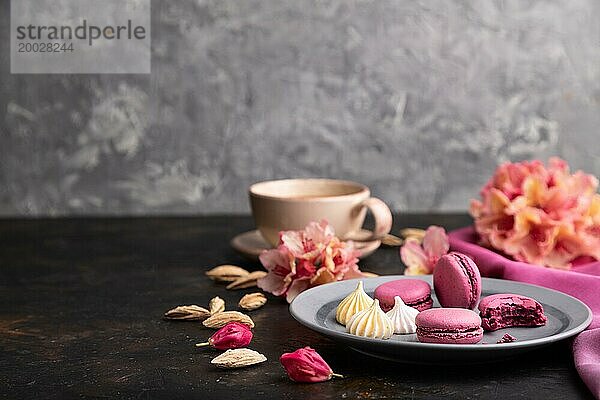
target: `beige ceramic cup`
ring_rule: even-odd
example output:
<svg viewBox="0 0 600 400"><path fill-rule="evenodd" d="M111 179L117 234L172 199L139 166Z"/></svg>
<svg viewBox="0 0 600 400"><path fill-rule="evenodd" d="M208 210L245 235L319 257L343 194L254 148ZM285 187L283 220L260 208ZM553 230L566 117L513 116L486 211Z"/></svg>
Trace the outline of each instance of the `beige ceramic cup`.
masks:
<svg viewBox="0 0 600 400"><path fill-rule="evenodd" d="M309 222L314 221L318 222L325 219L332 225L338 237L360 241L368 241L380 238L391 231L392 221L392 215L386 204L379 199L370 197L370 190L364 185L349 181L329 179L287 179L283 180L266 181L254 184L249 188L249 194L252 212L257 227L263 237L273 246L277 245L279 238L279 232L283 230L299 230L304 228ZM375 230L368 236L359 235L368 209L372 212L375 222Z"/></svg>

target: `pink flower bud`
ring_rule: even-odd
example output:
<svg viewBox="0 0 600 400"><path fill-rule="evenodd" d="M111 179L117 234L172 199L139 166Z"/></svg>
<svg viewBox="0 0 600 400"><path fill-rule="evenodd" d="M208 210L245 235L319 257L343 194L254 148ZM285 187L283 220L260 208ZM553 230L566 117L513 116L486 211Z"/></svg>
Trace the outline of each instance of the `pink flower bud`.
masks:
<svg viewBox="0 0 600 400"><path fill-rule="evenodd" d="M329 380L334 376L339 377L343 377L342 375L334 374L332 370L322 357L313 349L309 347L305 347L297 350L291 353L285 353L280 357L280 361L287 373L290 379L297 382L321 382Z"/></svg>
<svg viewBox="0 0 600 400"><path fill-rule="evenodd" d="M229 349L242 348L248 345L252 339L253 335L252 332L248 326L244 324L236 322L230 322L218 330L209 338L208 342L200 343L196 344L197 347L207 346L208 345L219 350L225 350Z"/></svg>

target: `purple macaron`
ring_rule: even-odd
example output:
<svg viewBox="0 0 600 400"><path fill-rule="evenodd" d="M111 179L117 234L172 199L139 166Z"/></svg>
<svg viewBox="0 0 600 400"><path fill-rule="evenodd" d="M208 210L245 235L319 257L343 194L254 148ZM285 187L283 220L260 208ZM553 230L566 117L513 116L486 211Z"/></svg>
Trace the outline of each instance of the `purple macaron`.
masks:
<svg viewBox="0 0 600 400"><path fill-rule="evenodd" d="M399 296L405 304L418 310L421 311L431 308L433 304L431 296L431 287L427 282L416 279L399 279L379 285L375 290L374 297L379 300L382 310L386 312L393 308L395 302L393 297Z"/></svg>
<svg viewBox="0 0 600 400"><path fill-rule="evenodd" d="M547 318L544 313L542 305L535 300L525 296L514 294L494 294L486 297L482 299L479 305L479 309L483 328L488 331L494 331L502 328L519 326L524 327L529 327L542 326L546 324Z"/></svg>
<svg viewBox="0 0 600 400"><path fill-rule="evenodd" d="M481 276L478 267L471 258L461 253L453 252L441 257L434 268L433 279L434 289L438 300L442 307L451 307L471 309L475 308L479 300L481 293Z"/></svg>
<svg viewBox="0 0 600 400"><path fill-rule="evenodd" d="M456 308L434 308L424 311L418 314L415 321L417 327L416 332L417 337L420 342L429 343L456 344L474 344L479 342L483 337L483 330L481 326L481 318L474 312L468 309Z"/></svg>

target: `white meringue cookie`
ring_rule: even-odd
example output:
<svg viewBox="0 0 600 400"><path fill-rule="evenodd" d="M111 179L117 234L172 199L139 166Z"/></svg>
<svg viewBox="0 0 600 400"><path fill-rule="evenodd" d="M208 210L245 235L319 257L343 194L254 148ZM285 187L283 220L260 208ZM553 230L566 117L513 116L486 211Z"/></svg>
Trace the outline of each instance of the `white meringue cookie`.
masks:
<svg viewBox="0 0 600 400"><path fill-rule="evenodd" d="M416 325L415 320L419 311L405 304L399 296L394 296L394 307L389 311L386 314L392 323L395 334L408 334L416 332Z"/></svg>
<svg viewBox="0 0 600 400"><path fill-rule="evenodd" d="M369 308L354 315L348 322L346 326L346 331L354 335L373 338L386 339L390 338L393 333L393 326L391 321L381 309L379 305L379 301L376 298L373 303Z"/></svg>
<svg viewBox="0 0 600 400"><path fill-rule="evenodd" d="M366 294L363 288L363 282L360 280L355 290L348 295L345 299L340 302L336 310L336 321L345 326L353 315L370 307L374 300Z"/></svg>

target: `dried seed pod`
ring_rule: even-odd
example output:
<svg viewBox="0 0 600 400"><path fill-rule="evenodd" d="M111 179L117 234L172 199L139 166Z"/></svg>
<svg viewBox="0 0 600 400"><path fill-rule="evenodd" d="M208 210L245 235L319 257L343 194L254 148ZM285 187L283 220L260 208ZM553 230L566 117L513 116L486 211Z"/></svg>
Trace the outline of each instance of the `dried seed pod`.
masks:
<svg viewBox="0 0 600 400"><path fill-rule="evenodd" d="M209 305L209 310L211 315L221 312L225 311L225 304L224 300L217 296L210 300Z"/></svg>
<svg viewBox="0 0 600 400"><path fill-rule="evenodd" d="M203 321L203 325L208 328L218 329L230 322L237 322L242 323L252 328L255 326L254 323L250 317L240 312L236 311L224 311L213 315Z"/></svg>
<svg viewBox="0 0 600 400"><path fill-rule="evenodd" d="M210 363L220 368L232 369L233 368L240 368L261 363L268 359L262 354L250 349L244 348L240 348L238 349L231 349L214 358Z"/></svg>
<svg viewBox="0 0 600 400"><path fill-rule="evenodd" d="M257 292L255 293L247 294L242 297L239 302L239 307L247 311L255 310L263 306L267 301L266 297L263 293Z"/></svg>
<svg viewBox="0 0 600 400"><path fill-rule="evenodd" d="M176 320L199 321L203 321L211 315L210 311L202 307L195 305L190 305L186 306L179 306L166 312L163 317L168 320Z"/></svg>
<svg viewBox="0 0 600 400"><path fill-rule="evenodd" d="M404 241L400 238L391 234L387 233L381 240L381 243L386 246L393 247L397 247L402 245Z"/></svg>
<svg viewBox="0 0 600 400"><path fill-rule="evenodd" d="M248 271L238 266L232 265L220 265L210 270L205 273L209 278L217 282L232 282L241 277L248 275L249 273Z"/></svg>
<svg viewBox="0 0 600 400"><path fill-rule="evenodd" d="M226 289L234 290L246 288L253 287L257 285L257 280L267 275L267 271L254 271L245 276L241 277L227 285Z"/></svg>
<svg viewBox="0 0 600 400"><path fill-rule="evenodd" d="M362 273L365 278L370 278L377 277L380 275L370 272L366 271L362 271Z"/></svg>
<svg viewBox="0 0 600 400"><path fill-rule="evenodd" d="M425 230L416 228L405 228L400 231L401 236L405 239L410 239L415 240L420 243L422 242L426 232Z"/></svg>

